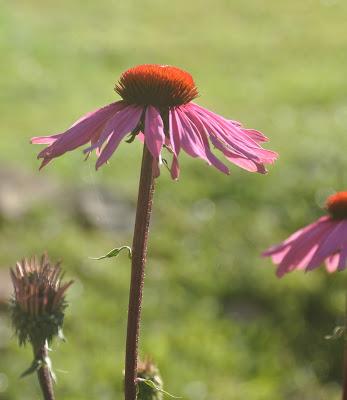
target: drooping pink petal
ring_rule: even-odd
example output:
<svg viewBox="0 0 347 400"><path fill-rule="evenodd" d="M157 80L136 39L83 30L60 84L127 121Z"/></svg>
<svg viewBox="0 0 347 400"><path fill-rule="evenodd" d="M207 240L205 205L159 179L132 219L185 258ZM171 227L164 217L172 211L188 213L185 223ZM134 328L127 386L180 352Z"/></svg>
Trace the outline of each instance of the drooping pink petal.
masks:
<svg viewBox="0 0 347 400"><path fill-rule="evenodd" d="M313 269L318 265L326 258L332 254L334 254L347 245L347 223L346 219L341 221L337 221L331 228L328 235L325 238L325 240L320 242L319 250L316 253L307 266L307 270Z"/></svg>
<svg viewBox="0 0 347 400"><path fill-rule="evenodd" d="M124 106L122 102L116 102L101 108L83 117L66 131L64 133L57 135L53 135L54 142L53 142L47 147L39 153L38 158L46 158L51 159L57 157L82 145L90 141L95 132L116 112ZM39 142L39 138L34 138L33 140L34 144ZM44 137L43 141L48 141L47 137Z"/></svg>
<svg viewBox="0 0 347 400"><path fill-rule="evenodd" d="M274 160L274 153L267 150L263 149L251 139L251 145L246 141L250 139L244 133L241 139L239 133L236 136L235 133L230 134L223 126L203 115L199 113L199 117L209 133L210 139L217 149L223 152L223 153L228 160L250 171L265 173L267 169L261 164L266 163L272 163ZM243 159L249 160L251 162L242 162ZM234 130L238 128L233 127Z"/></svg>
<svg viewBox="0 0 347 400"><path fill-rule="evenodd" d="M289 251L290 250L290 246L285 246L281 248L280 247L277 251L273 251L271 255L271 256L273 263L278 264L280 264L286 255ZM265 256L268 255L264 253L261 255Z"/></svg>
<svg viewBox="0 0 347 400"><path fill-rule="evenodd" d="M193 110L201 117L207 122L208 122L220 131L222 138L224 135L226 139L232 138L235 143L243 143L247 144L250 148L259 148L259 145L249 135L245 135L242 131L239 126L235 125L230 121L219 115L214 113L211 111L194 103L189 103L189 109ZM229 143L233 144L232 142Z"/></svg>
<svg viewBox="0 0 347 400"><path fill-rule="evenodd" d="M127 106L126 108L116 114L116 115L113 119L112 124L105 128L105 131L107 128L107 135L103 135L108 137L108 142L102 151L97 161L96 166L97 169L106 162L109 161L108 160L117 148L119 144L126 134L130 132L136 128L139 122L142 112L142 107L138 106Z"/></svg>
<svg viewBox="0 0 347 400"><path fill-rule="evenodd" d="M314 229L319 225L326 222L328 223L331 222L330 218L326 216L323 216L313 223L310 224L298 230L292 234L285 240L279 244L277 245L272 246L261 254L264 256L271 256L282 251L282 249L286 248L301 236L307 232L308 232Z"/></svg>
<svg viewBox="0 0 347 400"><path fill-rule="evenodd" d="M47 144L49 145L57 141L62 135L63 134L57 134L55 135L34 137L30 139L30 143L33 144Z"/></svg>
<svg viewBox="0 0 347 400"><path fill-rule="evenodd" d="M278 156L276 152L264 149L249 135L245 134L241 128L233 124L228 120L196 104L190 102L189 108L197 113L211 136L215 136L220 141L226 145L225 149L230 150L234 153L244 156L258 163L273 163Z"/></svg>
<svg viewBox="0 0 347 400"><path fill-rule="evenodd" d="M111 117L104 126L97 140L89 147L84 150L84 153L88 153L98 148L100 150L105 143L109 140L111 135L116 131L124 131L124 130L128 133L135 129L139 122L142 111L142 107L138 106L127 105L120 110ZM134 121L136 119L136 124L134 129L128 127L133 127Z"/></svg>
<svg viewBox="0 0 347 400"><path fill-rule="evenodd" d="M221 151L228 160L238 166L251 172L267 173L266 169L263 164L264 160L259 158L258 155L251 154L243 149L238 144L234 145L229 139L230 144L228 144L214 133L224 129L219 126L214 126L215 122L209 120L207 116L197 112L195 108L190 105L187 105L184 110L191 120L194 120L195 125L199 126L199 131L204 133L205 136L209 136L212 143L217 149ZM256 143L258 147L257 151L262 150ZM253 147L255 142L252 139L252 145ZM222 135L227 135L224 131Z"/></svg>
<svg viewBox="0 0 347 400"><path fill-rule="evenodd" d="M145 138L145 142L149 150L154 158L161 161L161 151L165 140L164 127L162 119L159 112L155 107L151 106L147 106L145 117L145 127L144 132Z"/></svg>
<svg viewBox="0 0 347 400"><path fill-rule="evenodd" d="M199 140L200 144L201 144L201 148L204 153L207 160L219 170L225 174L229 174L230 172L226 165L217 158L211 151L206 130L204 126L194 113L185 113L184 108L181 112L185 115L191 127L192 131Z"/></svg>
<svg viewBox="0 0 347 400"><path fill-rule="evenodd" d="M253 129L249 129L241 128L242 132L249 136L251 138L258 143L267 142L269 139L261 132Z"/></svg>
<svg viewBox="0 0 347 400"><path fill-rule="evenodd" d="M296 269L306 269L307 265L310 261L319 247L318 241L320 236L323 232L315 232L309 235L306 234L303 239L299 240L295 242L290 246L290 250L286 253L282 260L279 264L276 273L278 277L282 277L286 273L287 273ZM317 265L314 267L318 267L320 263L321 264L323 260Z"/></svg>
<svg viewBox="0 0 347 400"><path fill-rule="evenodd" d="M43 136L35 137L31 138L30 143L33 144L51 144L61 137L64 133L48 136ZM100 108L99 108L85 114L72 124L70 127L71 128L75 126L79 123L96 113Z"/></svg>
<svg viewBox="0 0 347 400"><path fill-rule="evenodd" d="M170 170L172 179L177 180L179 176L180 170L179 163L177 158L174 154Z"/></svg>
<svg viewBox="0 0 347 400"><path fill-rule="evenodd" d="M326 268L329 273L346 269L347 265L347 191L342 191L334 194L328 197L325 206L328 214L317 221L296 232L282 243L267 250L263 255L272 257L273 262L278 265L277 273L280 276L294 269L305 269L305 271L310 271L320 266L325 261Z"/></svg>
<svg viewBox="0 0 347 400"><path fill-rule="evenodd" d="M224 144L224 148L223 153L228 154L228 150L234 153L252 160L258 163L273 163L277 157L277 153L264 149L257 143L247 135L240 135L240 132L236 132L237 128L230 129L231 125L227 126L224 126L224 121L221 125L220 121L209 120L205 117L201 115L200 117L208 128L211 138L213 137Z"/></svg>
<svg viewBox="0 0 347 400"><path fill-rule="evenodd" d="M231 162L236 165L243 169L244 169L250 172L257 172L262 174L266 174L267 170L262 163L260 163L250 160L245 157L242 157L228 150L227 154L224 152L225 157Z"/></svg>
<svg viewBox="0 0 347 400"><path fill-rule="evenodd" d="M280 277L286 273L296 269L305 269L312 259L319 248L320 243L328 236L332 229L333 223L329 218L321 218L320 220L297 232L280 245L274 246L263 253L263 256L271 256L274 263L278 264L277 275ZM324 259L322 259L313 267L316 267L320 265Z"/></svg>
<svg viewBox="0 0 347 400"><path fill-rule="evenodd" d="M229 120L231 123L238 127L242 127L242 123L238 121L234 120Z"/></svg>
<svg viewBox="0 0 347 400"><path fill-rule="evenodd" d="M223 173L227 175L231 174L230 173L229 168L211 152L210 148L206 149L206 154L208 159L213 166ZM208 144L207 145L208 147Z"/></svg>
<svg viewBox="0 0 347 400"><path fill-rule="evenodd" d="M91 138L90 137L90 142L91 146L88 148L95 150L96 155L98 158L101 152L101 147L103 146L99 145L99 143L100 137L105 128L106 125L107 127L107 122L106 124L102 124L99 128L95 130ZM87 150L82 151L86 154L86 159L88 158L92 151L92 150ZM104 142L102 143L105 144L109 141L108 140ZM111 120L113 118L112 116Z"/></svg>
<svg viewBox="0 0 347 400"><path fill-rule="evenodd" d="M336 271L339 264L340 256L339 252L328 257L327 258L325 261L326 266L326 270L330 273L332 273Z"/></svg>
<svg viewBox="0 0 347 400"><path fill-rule="evenodd" d="M70 128L74 127L75 126L79 123L88 118L91 117L101 109L99 108L93 110L89 112L88 112L80 117L80 118L73 123ZM114 104L116 103L112 103L110 104Z"/></svg>
<svg viewBox="0 0 347 400"><path fill-rule="evenodd" d="M169 109L169 133L170 137L171 147L173 151L176 156L179 154L181 147L182 129L183 131L182 125L176 112L175 109L171 109L170 111Z"/></svg>
<svg viewBox="0 0 347 400"><path fill-rule="evenodd" d="M250 172L256 172L264 174L268 172L267 171L263 164L252 160L243 155L238 152L237 153L230 150L223 146L221 142L214 136L210 136L210 140L215 147L223 153L227 160L240 167Z"/></svg>
<svg viewBox="0 0 347 400"><path fill-rule="evenodd" d="M176 114L180 122L183 129L181 131L181 143L182 147L186 153L193 157L198 157L206 161L210 166L211 164L206 155L205 147L200 137L196 133L193 128L192 125L184 113L179 109L177 109Z"/></svg>
<svg viewBox="0 0 347 400"><path fill-rule="evenodd" d="M306 239L312 237L314 234L322 232L322 230L327 230L328 232L331 227L331 222L329 218L324 217L317 221L297 231L288 238L278 245L272 246L267 250L263 252L263 256L271 256L277 254L283 250L287 248L292 249L298 244L303 243L303 238Z"/></svg>
<svg viewBox="0 0 347 400"><path fill-rule="evenodd" d="M253 129L244 128L240 121L230 120L227 120L237 127L241 129L241 131L250 137L254 140L259 143L263 142L267 142L269 139L261 132L257 130Z"/></svg>

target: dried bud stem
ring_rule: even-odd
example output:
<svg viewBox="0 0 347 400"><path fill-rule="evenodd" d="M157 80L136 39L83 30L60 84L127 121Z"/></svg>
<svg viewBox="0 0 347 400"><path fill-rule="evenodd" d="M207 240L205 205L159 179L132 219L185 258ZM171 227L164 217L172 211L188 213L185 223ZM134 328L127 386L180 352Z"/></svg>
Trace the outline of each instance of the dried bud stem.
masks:
<svg viewBox="0 0 347 400"><path fill-rule="evenodd" d="M132 250L132 261L131 278L129 299L127 332L126 349L125 372L125 400L136 400L137 387L136 387L139 333L142 298L142 292L144 281L144 274L147 251L147 245L150 219L154 189L153 169L152 167L153 159L145 144L144 146L138 196L137 208Z"/></svg>
<svg viewBox="0 0 347 400"><path fill-rule="evenodd" d="M53 383L52 374L50 368L51 367L45 363L48 358L48 349L46 344L42 344L40 345L33 345L34 356L36 360L41 361L41 367L37 370L37 374L40 385L43 395L43 400L54 400L55 398L53 388Z"/></svg>

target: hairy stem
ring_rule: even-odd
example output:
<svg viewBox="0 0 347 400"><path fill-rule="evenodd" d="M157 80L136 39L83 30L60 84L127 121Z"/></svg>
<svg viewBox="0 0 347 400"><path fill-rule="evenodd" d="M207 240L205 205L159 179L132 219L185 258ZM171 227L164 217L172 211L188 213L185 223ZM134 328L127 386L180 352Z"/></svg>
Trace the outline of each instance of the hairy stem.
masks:
<svg viewBox="0 0 347 400"><path fill-rule="evenodd" d="M136 400L136 394L137 390L136 385L138 353L138 346L140 322L143 286L144 282L144 275L146 260L150 218L152 207L152 202L154 190L154 182L152 166L153 159L145 144L144 146L139 187L137 207L132 249L132 262L128 314L125 368L125 400Z"/></svg>
<svg viewBox="0 0 347 400"><path fill-rule="evenodd" d="M41 343L43 344L33 346L34 353L35 359L42 361L42 366L37 370L37 374L40 385L43 395L43 400L54 400L55 398L53 388L53 382L50 369L46 364L46 361L48 357L48 349L46 343Z"/></svg>
<svg viewBox="0 0 347 400"><path fill-rule="evenodd" d="M342 398L343 400L347 400L347 291L345 294L345 313L344 330L344 344L343 373L343 391Z"/></svg>

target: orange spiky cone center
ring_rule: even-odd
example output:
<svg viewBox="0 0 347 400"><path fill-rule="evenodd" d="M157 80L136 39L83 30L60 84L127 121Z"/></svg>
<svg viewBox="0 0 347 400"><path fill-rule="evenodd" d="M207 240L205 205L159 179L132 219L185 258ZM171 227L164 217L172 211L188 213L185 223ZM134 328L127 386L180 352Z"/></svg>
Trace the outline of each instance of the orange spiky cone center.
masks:
<svg viewBox="0 0 347 400"><path fill-rule="evenodd" d="M347 191L342 191L344 192L339 192L333 195L329 196L326 202L326 208L331 216L335 219L343 219L347 218Z"/></svg>
<svg viewBox="0 0 347 400"><path fill-rule="evenodd" d="M145 64L131 68L123 73L115 87L115 91L122 97L124 101L130 104L143 105L151 105L161 108L176 107L188 103L198 96L198 92L193 79L189 73L176 67L163 65L149 64Z"/></svg>

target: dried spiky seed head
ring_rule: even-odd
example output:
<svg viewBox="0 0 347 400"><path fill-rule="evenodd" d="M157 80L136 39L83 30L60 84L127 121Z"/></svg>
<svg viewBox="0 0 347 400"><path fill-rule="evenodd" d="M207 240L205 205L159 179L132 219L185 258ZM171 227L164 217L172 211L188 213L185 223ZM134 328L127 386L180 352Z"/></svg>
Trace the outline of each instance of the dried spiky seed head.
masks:
<svg viewBox="0 0 347 400"><path fill-rule="evenodd" d="M67 306L65 295L66 291L73 281L66 282L62 282L63 274L59 263L54 265L49 260L46 253L39 260L35 257L17 262L16 267L10 270L11 277L14 289L14 294L10 304L12 321L14 328L19 340L20 345L24 345L28 341L34 344L51 342L54 336L58 335L62 328L64 317L64 311Z"/></svg>

